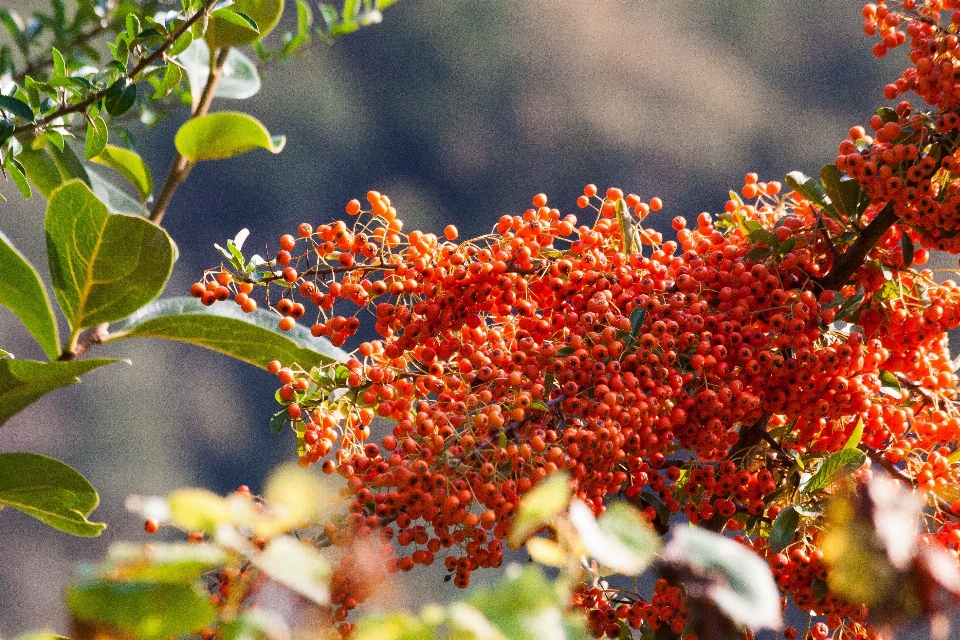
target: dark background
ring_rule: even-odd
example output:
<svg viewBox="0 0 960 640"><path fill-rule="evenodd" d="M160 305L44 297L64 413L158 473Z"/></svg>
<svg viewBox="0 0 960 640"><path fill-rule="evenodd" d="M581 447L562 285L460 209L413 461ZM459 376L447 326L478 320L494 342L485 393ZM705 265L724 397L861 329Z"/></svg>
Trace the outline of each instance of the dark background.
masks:
<svg viewBox="0 0 960 640"><path fill-rule="evenodd" d="M738 190L747 171L772 181L797 168L812 176L835 157L837 145L852 124L865 124L902 63L901 51L878 62L861 30L860 2L704 1L403 0L385 12L383 23L264 70L262 92L245 103L215 100L213 110L245 109L289 141L280 156L257 151L236 159L201 164L179 190L163 222L179 245L180 257L165 295L184 295L203 270L220 262L212 245L250 227L249 247L264 247L305 221L318 224L343 215L343 203L373 188L389 195L407 226L439 233L448 222L458 225L462 238L486 233L503 213L521 213L541 190L564 212L576 212L574 201L588 181L665 200L660 225L674 216L721 210L728 189ZM122 509L126 494L164 494L180 486L199 485L224 493L245 482L257 491L271 467L295 457L293 436L268 433L275 383L268 374L207 351L159 341L131 341L99 348L95 354L130 358L132 365L116 364L88 375L80 386L53 392L0 428L0 451L28 450L56 456L81 471L100 491L102 503L93 516L110 524L102 538L72 539L8 508L0 514L0 635L9 637L41 626L67 633L60 597L76 563L101 558L111 540L144 538L140 520ZM24 202L10 183L0 189L11 200L0 204L0 228L45 274L41 199ZM185 112L152 130L134 129L138 145L160 184L173 154L172 137ZM43 358L40 350L11 314L0 308L0 346L23 358ZM439 578L421 573L420 588L393 591L394 601L410 605L435 596ZM25 13L40 7L38 0L14 0L12 7Z"/></svg>

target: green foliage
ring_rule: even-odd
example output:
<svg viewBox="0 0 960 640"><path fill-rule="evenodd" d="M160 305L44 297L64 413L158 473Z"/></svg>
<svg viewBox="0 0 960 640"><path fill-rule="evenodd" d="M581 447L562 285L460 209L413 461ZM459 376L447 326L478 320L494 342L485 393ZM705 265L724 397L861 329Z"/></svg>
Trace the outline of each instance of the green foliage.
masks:
<svg viewBox="0 0 960 640"><path fill-rule="evenodd" d="M220 112L205 116L191 119L180 128L175 137L175 142L178 152L192 162L230 158L247 152L259 147L266 149L272 153L280 153L285 143L285 138L281 136L271 136L268 131L258 120L246 114L237 112Z"/></svg>
<svg viewBox="0 0 960 640"><path fill-rule="evenodd" d="M142 199L146 200L153 192L154 187L152 174L140 156L133 151L112 145L106 144L102 150L89 160L111 168L118 172L132 184Z"/></svg>
<svg viewBox="0 0 960 640"><path fill-rule="evenodd" d="M122 319L158 296L169 278L176 255L176 247L166 232L143 218L121 214L109 214L106 207L87 186L78 181L70 181L52 193L47 210L45 225L51 273L57 298L71 328L75 331L101 323Z"/></svg>
<svg viewBox="0 0 960 640"><path fill-rule="evenodd" d="M245 315L238 306L224 305L205 307L195 298L165 298L142 308L120 324L108 340L141 337L149 337L181 341L217 351L262 368L274 359L306 366L317 366L347 359L347 353L331 345L328 340L314 338L305 327L297 326L292 331L281 333L277 328L276 315L261 309Z"/></svg>
<svg viewBox="0 0 960 640"><path fill-rule="evenodd" d="M76 471L58 460L37 454L20 452L16 453L0 453L0 506L11 506L61 531L80 536L98 536L107 525L100 523L90 522L87 518L99 503L99 497L93 487Z"/></svg>
<svg viewBox="0 0 960 640"><path fill-rule="evenodd" d="M100 358L69 362L62 361L46 362L8 358L2 358L0 362L0 425L47 393L59 388L79 383L78 376L110 363L118 362L118 359Z"/></svg>
<svg viewBox="0 0 960 640"><path fill-rule="evenodd" d="M0 271L5 275L0 281L0 304L8 308L19 318L41 346L50 360L56 359L60 351L60 346L56 321L50 301L45 288L36 270L0 231Z"/></svg>

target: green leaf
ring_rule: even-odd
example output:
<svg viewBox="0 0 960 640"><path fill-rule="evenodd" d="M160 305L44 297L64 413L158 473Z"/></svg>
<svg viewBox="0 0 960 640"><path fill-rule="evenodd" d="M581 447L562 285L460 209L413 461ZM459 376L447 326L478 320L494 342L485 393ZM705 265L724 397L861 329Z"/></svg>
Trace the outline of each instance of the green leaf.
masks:
<svg viewBox="0 0 960 640"><path fill-rule="evenodd" d="M864 299L864 294L862 290L844 301L834 317L834 322L838 322L850 315L857 309Z"/></svg>
<svg viewBox="0 0 960 640"><path fill-rule="evenodd" d="M800 486L800 491L805 494L816 494L843 476L852 473L861 467L866 459L866 454L856 449L841 449L825 459L816 472L805 483Z"/></svg>
<svg viewBox="0 0 960 640"><path fill-rule="evenodd" d="M104 99L104 107L109 114L115 117L121 115L130 109L135 102L137 95L137 85L130 82L127 77L121 77L114 82L108 89Z"/></svg>
<svg viewBox="0 0 960 640"><path fill-rule="evenodd" d="M539 483L521 499L508 539L508 543L511 548L516 549L531 535L538 529L548 523L552 518L569 505L572 493L569 476L565 473L560 472L551 475Z"/></svg>
<svg viewBox="0 0 960 640"><path fill-rule="evenodd" d="M846 449L856 449L861 441L864 430L864 422L862 416L859 417L855 426L843 448Z"/></svg>
<svg viewBox="0 0 960 640"><path fill-rule="evenodd" d="M149 195L153 193L154 185L152 174L140 156L131 150L107 144L99 155L91 158L92 161L111 168L123 175L135 188L143 200L147 199Z"/></svg>
<svg viewBox="0 0 960 640"><path fill-rule="evenodd" d="M902 388L896 376L892 373L885 370L880 370L878 374L879 381L881 382L881 391L887 391L887 393L894 393L898 396L902 394Z"/></svg>
<svg viewBox="0 0 960 640"><path fill-rule="evenodd" d="M826 193L839 212L851 219L857 219L867 207L870 201L858 182L840 171L833 163L823 166L820 173L821 182Z"/></svg>
<svg viewBox="0 0 960 640"><path fill-rule="evenodd" d="M8 111L14 115L30 123L34 122L35 118L34 113L30 105L17 98L0 94L0 110Z"/></svg>
<svg viewBox="0 0 960 640"><path fill-rule="evenodd" d="M106 146L108 141L109 131L107 124L100 116L94 116L88 124L86 135L85 148L85 159L89 160L100 154Z"/></svg>
<svg viewBox="0 0 960 640"><path fill-rule="evenodd" d="M578 499L574 499L569 507L570 520L576 529L588 554L594 558L602 565L624 575L639 575L649 566L659 546L659 538L645 518L635 509L621 502L615 502L609 505L606 512L598 519L594 518L592 511L585 503Z"/></svg>
<svg viewBox="0 0 960 640"><path fill-rule="evenodd" d="M50 360L55 360L61 352L56 321L50 301L44 286L36 270L14 246L4 234L0 231L0 270L4 275L0 280L0 304L8 308L19 318L41 346Z"/></svg>
<svg viewBox="0 0 960 640"><path fill-rule="evenodd" d="M57 165L54 161L49 152L45 149L36 150L25 147L16 157L21 164L27 177L44 197L48 197L53 190L63 183L64 179Z"/></svg>
<svg viewBox="0 0 960 640"><path fill-rule="evenodd" d="M237 28L243 33L245 38L249 37L251 42L256 39L260 35L260 31L257 22L243 12L235 11L233 5L214 11L210 18L218 20Z"/></svg>
<svg viewBox="0 0 960 640"><path fill-rule="evenodd" d="M156 545L145 552L143 544L120 542L111 545L106 560L98 569L99 575L127 582L166 583L192 584L204 574L225 563L228 559L226 552L219 548L210 544L172 543Z"/></svg>
<svg viewBox="0 0 960 640"><path fill-rule="evenodd" d="M189 120L180 128L175 137L175 146L182 155L192 162L229 158L260 147L279 154L286 140L282 137L272 138L266 128L256 119L246 114L237 112L220 112Z"/></svg>
<svg viewBox="0 0 960 640"><path fill-rule="evenodd" d="M780 243L775 234L762 227L761 228L755 229L749 232L747 237L752 241L756 243L761 243L773 249L777 249L779 247Z"/></svg>
<svg viewBox="0 0 960 640"><path fill-rule="evenodd" d="M58 460L38 454L22 452L0 453L0 505L13 507L61 531L78 536L98 536L107 526L102 523L91 522L86 518L98 505L99 497L94 489L81 474Z"/></svg>
<svg viewBox="0 0 960 640"><path fill-rule="evenodd" d="M235 0L229 9L236 13L241 13L249 17L257 25L258 31L251 30L248 24L237 24L228 16L220 14L222 10L216 12L209 22L207 30L204 35L211 49L238 46L248 44L265 36L276 26L282 14L284 4L283 0Z"/></svg>
<svg viewBox="0 0 960 640"><path fill-rule="evenodd" d="M913 264L914 256L914 245L908 234L904 228L900 225L901 237L901 247L903 258L903 264L904 268L908 268Z"/></svg>
<svg viewBox="0 0 960 640"><path fill-rule="evenodd" d="M288 410L284 407L284 408L274 413L271 417L269 425L271 433L276 434L281 433L289 417Z"/></svg>
<svg viewBox="0 0 960 640"><path fill-rule="evenodd" d="M786 175L784 182L792 189L803 196L833 218L841 222L843 222L832 202L819 182L798 171L794 171Z"/></svg>
<svg viewBox="0 0 960 640"><path fill-rule="evenodd" d="M167 500L170 510L170 521L185 529L191 531L203 531L213 534L220 524L228 523L232 521L231 507L226 499L206 489L192 488L186 488L174 492L168 496Z"/></svg>
<svg viewBox="0 0 960 640"><path fill-rule="evenodd" d="M26 171L20 161L13 157L13 153L9 153L2 163L19 190L28 201L33 194L33 190L30 188L30 184L27 180L27 176Z"/></svg>
<svg viewBox="0 0 960 640"><path fill-rule="evenodd" d="M155 583L136 583L113 581L92 581L71 587L66 601L71 614L77 619L91 623L106 623L132 634L139 640L160 640L174 636L185 635L203 628L216 619L216 612L207 595L191 585Z"/></svg>
<svg viewBox="0 0 960 640"><path fill-rule="evenodd" d="M765 628L778 629L781 623L780 595L767 563L743 545L721 535L696 527L683 527L678 529L663 551L663 558L681 577L688 589L688 595L709 600L734 623L756 630Z"/></svg>
<svg viewBox="0 0 960 640"><path fill-rule="evenodd" d="M274 580L315 603L325 606L329 601L329 578L331 571L328 561L317 549L290 536L280 536L272 539L266 549L260 554L250 560Z"/></svg>
<svg viewBox="0 0 960 640"><path fill-rule="evenodd" d="M139 216L144 216L144 206L142 202L136 199L91 169L87 169L87 172L91 182L91 188L95 196L106 205L109 213L124 213Z"/></svg>
<svg viewBox="0 0 960 640"><path fill-rule="evenodd" d="M153 337L180 341L211 349L265 369L271 360L276 359L287 365L297 363L305 369L348 359L349 354L331 345L328 340L313 337L307 328L299 325L289 332L279 332L276 315L261 309L245 315L236 304L223 302L207 307L194 298L184 297L160 300L138 311L117 328L108 340L139 337Z"/></svg>
<svg viewBox="0 0 960 640"><path fill-rule="evenodd" d="M557 591L538 567L528 566L521 571L508 574L506 578L494 587L476 590L464 603L470 606L454 605L450 610L452 619L457 626L473 632L473 638L508 638L512 640L540 640L545 639L584 640L588 638L581 615L562 614L567 604L561 600Z"/></svg>
<svg viewBox="0 0 960 640"><path fill-rule="evenodd" d="M795 506L791 505L786 507L779 512L772 525L769 537L769 544L772 553L779 553L792 543L797 531L800 520L800 515Z"/></svg>
<svg viewBox="0 0 960 640"><path fill-rule="evenodd" d="M0 144L2 144L8 140L13 134L15 130L15 126L11 120L5 118L0 120Z"/></svg>
<svg viewBox="0 0 960 640"><path fill-rule="evenodd" d="M70 362L43 362L8 358L0 359L0 425L47 393L59 388L79 383L78 376L104 365L120 361L116 359L87 359Z"/></svg>
<svg viewBox="0 0 960 640"><path fill-rule="evenodd" d="M176 247L166 232L144 218L122 214L109 214L106 207L85 184L73 179L56 189L50 198L45 223L49 261L55 292L65 316L74 330L124 318L159 295L169 278L176 255Z"/></svg>

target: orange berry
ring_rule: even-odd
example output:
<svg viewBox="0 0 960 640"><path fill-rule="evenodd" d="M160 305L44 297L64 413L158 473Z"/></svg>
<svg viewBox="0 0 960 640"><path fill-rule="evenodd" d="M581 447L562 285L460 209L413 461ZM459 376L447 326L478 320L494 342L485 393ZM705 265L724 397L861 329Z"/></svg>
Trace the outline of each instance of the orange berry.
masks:
<svg viewBox="0 0 960 640"><path fill-rule="evenodd" d="M456 240L459 234L456 226L450 224L445 227L444 232L444 236L448 241L452 241Z"/></svg>

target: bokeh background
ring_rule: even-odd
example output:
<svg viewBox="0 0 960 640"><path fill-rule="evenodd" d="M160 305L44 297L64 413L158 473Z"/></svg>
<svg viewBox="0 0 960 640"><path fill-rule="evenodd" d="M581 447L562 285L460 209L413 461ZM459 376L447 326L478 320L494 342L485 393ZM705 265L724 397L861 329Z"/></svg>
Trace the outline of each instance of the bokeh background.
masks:
<svg viewBox="0 0 960 640"><path fill-rule="evenodd" d="M815 176L853 124L865 124L902 62L899 52L882 61L872 58L857 2L594 0L403 0L384 12L384 22L264 70L261 94L243 104L215 100L213 109L245 109L289 140L280 156L257 151L236 159L200 164L178 192L163 222L179 245L180 257L165 295L184 295L204 269L219 263L213 245L249 227L248 247L264 247L305 221L317 224L343 215L343 203L373 188L389 195L407 226L438 232L452 221L466 238L488 231L502 214L522 212L541 190L564 212L576 212L574 201L587 182L663 198L666 206L654 223L721 209L728 189L740 189L744 173L756 171L769 181L797 169ZM127 494L164 494L183 485L199 485L224 493L245 482L257 491L271 467L294 458L294 436L269 434L275 383L270 375L211 352L169 342L129 341L97 349L96 355L127 357L132 365L116 364L87 375L81 385L52 393L0 428L0 451L30 450L58 457L82 472L101 493L101 505L93 516L110 524L103 536L91 540L70 538L8 508L0 514L0 636L9 638L38 627L68 632L60 599L77 563L96 561L116 539L143 539L142 522L122 508ZM10 201L0 203L0 229L44 272L43 201L23 201L10 183L0 187ZM137 145L160 182L173 155L172 138L185 112L151 130L134 128ZM42 352L8 311L0 308L0 346L23 358L42 358ZM421 577L421 587L394 592L400 604L415 605L417 597L445 597L437 576ZM4 0L23 14L42 8L42 0Z"/></svg>

